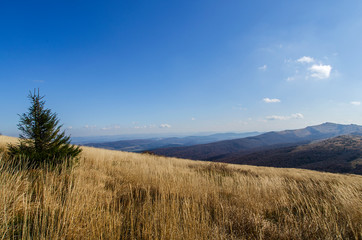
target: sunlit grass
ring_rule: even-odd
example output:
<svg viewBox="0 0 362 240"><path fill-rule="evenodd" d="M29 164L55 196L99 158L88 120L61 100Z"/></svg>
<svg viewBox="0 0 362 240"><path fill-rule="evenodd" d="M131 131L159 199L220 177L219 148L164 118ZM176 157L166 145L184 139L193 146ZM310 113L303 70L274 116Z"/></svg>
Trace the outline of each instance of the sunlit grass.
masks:
<svg viewBox="0 0 362 240"><path fill-rule="evenodd" d="M354 175L342 175L302 170L216 164L139 154L89 148L83 148L82 157L77 165L70 169L60 167L60 171L34 170L18 170L8 167L0 155L0 239L362 239L362 177ZM0 148L5 146L5 142L15 141L0 135Z"/></svg>

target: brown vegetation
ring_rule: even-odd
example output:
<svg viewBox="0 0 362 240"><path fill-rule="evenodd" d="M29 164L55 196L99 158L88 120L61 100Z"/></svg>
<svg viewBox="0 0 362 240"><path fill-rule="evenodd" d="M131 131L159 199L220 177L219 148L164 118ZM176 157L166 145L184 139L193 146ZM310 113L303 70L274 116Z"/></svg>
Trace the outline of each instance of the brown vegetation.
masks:
<svg viewBox="0 0 362 240"><path fill-rule="evenodd" d="M322 173L305 170L229 165L200 162L147 155L89 148L84 148L80 163L71 169L61 168L57 171L37 170L17 170L7 167L4 158L0 156L0 239L362 239L362 176ZM7 140L2 135L0 141Z"/></svg>
<svg viewBox="0 0 362 240"><path fill-rule="evenodd" d="M358 174L362 175L362 165L360 160L362 157L362 136L345 135L302 145L265 150L261 150L256 152L241 156L237 154L231 154L218 160L235 164L248 164L256 166L279 167L298 168L338 173L345 173Z"/></svg>

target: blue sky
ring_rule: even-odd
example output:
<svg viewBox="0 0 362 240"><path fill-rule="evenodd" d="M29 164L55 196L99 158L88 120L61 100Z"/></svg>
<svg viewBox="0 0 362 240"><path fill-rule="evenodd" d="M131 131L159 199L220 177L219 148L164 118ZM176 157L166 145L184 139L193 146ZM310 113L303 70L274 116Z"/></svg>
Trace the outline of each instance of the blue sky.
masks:
<svg viewBox="0 0 362 240"><path fill-rule="evenodd" d="M45 96L47 106L57 113L67 132L75 136L158 133L177 133L243 131L263 131L299 128L328 121L347 124L351 123L362 124L362 1L216 1L212 0L180 1L14 1L0 2L0 57L1 107L0 130L3 134L17 136L18 114L26 112L29 105L28 92L38 87Z"/></svg>

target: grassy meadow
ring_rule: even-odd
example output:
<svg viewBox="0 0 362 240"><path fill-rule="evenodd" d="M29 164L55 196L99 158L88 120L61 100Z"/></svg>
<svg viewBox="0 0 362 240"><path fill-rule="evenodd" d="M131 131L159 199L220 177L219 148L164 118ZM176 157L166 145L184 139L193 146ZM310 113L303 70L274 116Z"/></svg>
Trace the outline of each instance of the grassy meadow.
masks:
<svg viewBox="0 0 362 240"><path fill-rule="evenodd" d="M0 239L190 239L362 239L362 176L334 174L296 169L280 169L274 168L218 164L140 154L90 148L84 147L81 159L77 165L70 169L60 167L57 171L39 170L17 170L8 166L4 154L0 152ZM0 136L0 151L4 152L7 143L16 141L15 138Z"/></svg>

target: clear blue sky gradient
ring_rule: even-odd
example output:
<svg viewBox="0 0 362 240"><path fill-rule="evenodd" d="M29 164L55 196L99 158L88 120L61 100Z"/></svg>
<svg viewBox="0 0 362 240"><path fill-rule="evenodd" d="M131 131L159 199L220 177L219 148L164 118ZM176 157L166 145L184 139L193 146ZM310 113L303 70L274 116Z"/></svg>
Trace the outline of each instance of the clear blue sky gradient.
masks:
<svg viewBox="0 0 362 240"><path fill-rule="evenodd" d="M27 98L29 91L38 88L46 96L47 106L57 113L68 133L74 136L150 133L186 133L209 131L221 132L230 131L264 131L303 127L324 122L351 123L362 124L362 1L309 1L216 1L212 0L178 1L14 1L0 2L0 71L1 93L0 133L17 136L18 114L25 112L30 104Z"/></svg>

